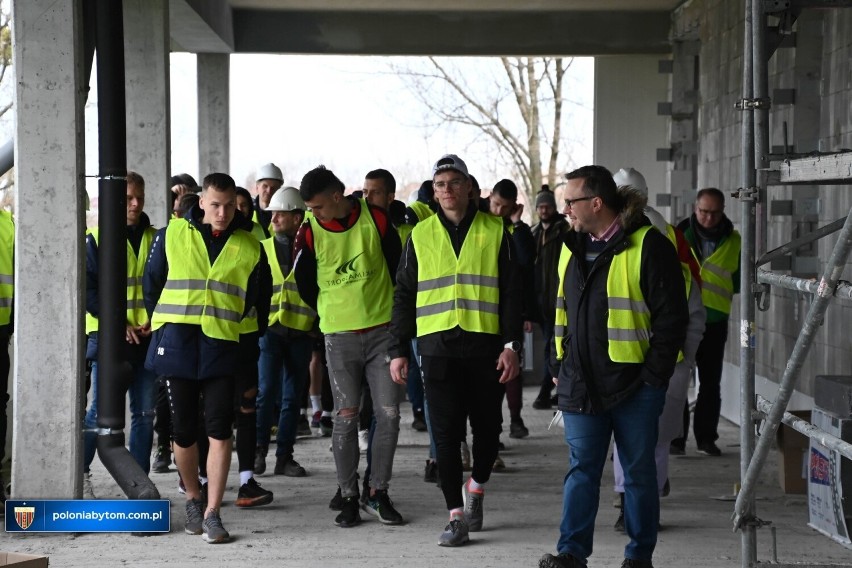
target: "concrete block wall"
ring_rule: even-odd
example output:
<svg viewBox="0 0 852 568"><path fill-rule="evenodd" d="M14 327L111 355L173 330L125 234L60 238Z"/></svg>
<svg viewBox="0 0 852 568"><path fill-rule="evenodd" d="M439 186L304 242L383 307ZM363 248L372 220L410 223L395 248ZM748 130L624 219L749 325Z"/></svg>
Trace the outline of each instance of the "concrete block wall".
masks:
<svg viewBox="0 0 852 568"><path fill-rule="evenodd" d="M836 151L852 146L852 9L804 11L797 23L797 48L779 48L769 62L769 90L796 88L797 99L794 105L773 105L770 115L770 146L782 146L784 122L787 126L788 142L797 152ZM742 96L742 59L744 2L722 2L715 0L693 0L682 5L673 15L672 38L696 36L700 39L698 187L716 186L728 193L741 186L741 113L733 106ZM780 289L772 289L770 310L757 314L757 337L756 370L759 382L779 381L811 303L809 295ZM808 400L812 394L813 377L818 374L852 374L852 307L837 302L831 306L803 368L797 389L802 396L797 400ZM844 215L852 205L852 185L847 186L779 187L769 189L769 199L794 199L811 193L820 199L820 212L813 228L826 224ZM739 398L739 305L735 297L727 346L723 398ZM772 249L807 231L788 217L770 217L767 229L767 248ZM820 241L816 248L823 267L837 238L830 237ZM726 214L739 225L739 204L733 197L726 200ZM736 407L723 402L723 415L738 422ZM852 279L848 269L843 278Z"/></svg>

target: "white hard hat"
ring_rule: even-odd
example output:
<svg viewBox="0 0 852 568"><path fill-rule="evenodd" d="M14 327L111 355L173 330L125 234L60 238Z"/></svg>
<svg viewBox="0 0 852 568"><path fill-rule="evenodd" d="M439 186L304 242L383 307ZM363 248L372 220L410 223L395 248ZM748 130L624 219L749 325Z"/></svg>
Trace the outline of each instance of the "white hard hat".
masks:
<svg viewBox="0 0 852 568"><path fill-rule="evenodd" d="M306 206L298 190L294 187L286 187L274 193L271 198L269 204L266 208L266 211L290 211L297 210L306 211Z"/></svg>
<svg viewBox="0 0 852 568"><path fill-rule="evenodd" d="M277 180L283 182L283 177L281 169L277 167L274 163L268 163L259 167L257 173L256 179L259 181L265 179L272 179Z"/></svg>
<svg viewBox="0 0 852 568"><path fill-rule="evenodd" d="M619 169L613 176L613 178L617 186L631 186L638 190L642 193L647 196L647 184L643 175L638 171L631 167Z"/></svg>

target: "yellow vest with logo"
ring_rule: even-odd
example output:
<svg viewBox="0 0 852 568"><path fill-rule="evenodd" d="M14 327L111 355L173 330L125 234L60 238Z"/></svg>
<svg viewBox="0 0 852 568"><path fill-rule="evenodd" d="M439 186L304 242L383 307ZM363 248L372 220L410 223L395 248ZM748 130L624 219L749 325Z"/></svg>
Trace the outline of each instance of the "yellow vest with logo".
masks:
<svg viewBox="0 0 852 568"><path fill-rule="evenodd" d="M210 338L237 342L240 336L249 278L260 257L260 243L249 233L240 229L233 231L211 267L207 249L201 232L185 220L170 223L166 231L166 255L169 267L167 280L152 318L152 329L157 329L167 323L201 325L202 332Z"/></svg>
<svg viewBox="0 0 852 568"><path fill-rule="evenodd" d="M494 334L500 334L498 261L503 232L503 220L477 211L457 258L448 233L437 216L433 216L415 226L410 237L417 253L418 265L418 288L416 298L416 324L418 337L459 327L467 331Z"/></svg>
<svg viewBox="0 0 852 568"><path fill-rule="evenodd" d="M741 244L741 236L737 231L733 231L724 240L714 253L703 261L700 272L702 283L702 300L705 306L726 314L730 313L734 287L732 277L739 265L739 259Z"/></svg>
<svg viewBox="0 0 852 568"><path fill-rule="evenodd" d="M10 323L14 296L14 237L15 229L12 214L4 210L0 210L0 325L6 325Z"/></svg>
<svg viewBox="0 0 852 568"><path fill-rule="evenodd" d="M651 328L650 312L645 302L640 286L641 260L644 237L652 227L645 226L628 235L629 246L622 252L613 256L607 277L608 314L607 319L608 341L608 355L613 362L622 363L642 363L650 346ZM570 249L564 244L558 261L559 286L557 292L555 323L555 343L558 360L564 357L563 341L568 327L568 316L566 308L565 285L567 269L572 256Z"/></svg>
<svg viewBox="0 0 852 568"><path fill-rule="evenodd" d="M143 325L148 322L148 316L144 305L142 281L144 269L156 230L152 227L147 227L143 233L138 255L134 251L130 242L126 242L127 270L127 304L126 321L127 325L136 326ZM98 330L98 319L91 314L86 312L86 335ZM99 230L96 226L90 232L95 242L99 246Z"/></svg>
<svg viewBox="0 0 852 568"><path fill-rule="evenodd" d="M278 324L290 328L303 331L308 331L312 328L317 313L304 303L298 293L294 272L292 268L285 277L282 271L275 252L274 237L262 241L272 273L272 295L269 316L269 327Z"/></svg>
<svg viewBox="0 0 852 568"><path fill-rule="evenodd" d="M309 219L312 231L317 262L317 274L319 293L317 305L321 331L326 334L364 329L388 323L391 316L393 287L381 245L381 236L364 200L359 198L360 214L354 225L342 233L326 230L312 215Z"/></svg>

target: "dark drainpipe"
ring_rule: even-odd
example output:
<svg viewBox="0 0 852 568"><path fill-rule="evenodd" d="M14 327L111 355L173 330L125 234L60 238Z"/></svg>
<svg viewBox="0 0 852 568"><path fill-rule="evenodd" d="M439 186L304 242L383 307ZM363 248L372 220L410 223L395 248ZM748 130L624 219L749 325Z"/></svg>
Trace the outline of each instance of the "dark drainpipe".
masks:
<svg viewBox="0 0 852 568"><path fill-rule="evenodd" d="M125 396L132 377L132 366L124 359L126 320L126 156L124 51L122 2L114 0L96 0L96 32L99 139L99 281L98 418L97 448L100 459L129 499L158 499L159 492L125 447Z"/></svg>

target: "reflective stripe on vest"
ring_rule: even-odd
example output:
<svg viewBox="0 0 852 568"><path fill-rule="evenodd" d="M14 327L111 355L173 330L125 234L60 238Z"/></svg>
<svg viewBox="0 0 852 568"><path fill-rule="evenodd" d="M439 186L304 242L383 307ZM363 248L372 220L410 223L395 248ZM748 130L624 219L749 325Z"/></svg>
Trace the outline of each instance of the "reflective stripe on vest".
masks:
<svg viewBox="0 0 852 568"><path fill-rule="evenodd" d="M201 233L184 220L170 223L166 231L166 255L169 268L168 277L152 318L152 329L157 329L167 323L200 325L203 333L210 338L237 342L240 335L249 278L260 257L260 244L249 232L238 229L231 234L212 266L209 260L209 255Z"/></svg>
<svg viewBox="0 0 852 568"><path fill-rule="evenodd" d="M15 230L14 221L11 213L0 209L0 325L6 325L10 323L14 296L14 236Z"/></svg>
<svg viewBox="0 0 852 568"><path fill-rule="evenodd" d="M290 328L303 331L309 331L312 327L316 317L316 313L300 299L296 285L294 271L291 269L285 278L277 259L273 237L261 242L265 250L270 265L272 276L272 295L268 322L270 327L277 324Z"/></svg>
<svg viewBox="0 0 852 568"><path fill-rule="evenodd" d="M734 287L732 277L738 268L741 242L741 238L738 231L734 231L726 237L718 248L702 263L700 273L702 281L702 300L705 306L726 314L730 313Z"/></svg>
<svg viewBox="0 0 852 568"><path fill-rule="evenodd" d="M610 359L617 363L642 363L649 346L651 334L650 313L641 291L640 280L642 249L644 238L652 226L644 226L628 235L629 246L619 254L614 255L608 272L606 285L608 301L607 319L608 353ZM570 249L563 244L558 264L559 286L557 292L555 323L555 338L557 359L561 360L564 356L563 342L568 328L567 304L565 294L566 275L572 255Z"/></svg>
<svg viewBox="0 0 852 568"><path fill-rule="evenodd" d="M312 231L317 262L318 298L318 311L321 331L326 334L364 329L388 323L391 316L393 288L381 244L381 236L365 201L359 198L360 213L356 222L347 230L340 232L331 231L323 227L312 215L309 219Z"/></svg>
<svg viewBox="0 0 852 568"><path fill-rule="evenodd" d="M143 233L138 254L134 252L131 242L126 243L127 272L126 289L126 299L127 303L126 312L126 324L132 326L141 326L148 322L148 316L144 303L142 282L144 269L156 230L152 227L147 227ZM99 320L87 311L86 316L86 335L98 330ZM99 247L99 230L96 226L90 232L95 242Z"/></svg>
<svg viewBox="0 0 852 568"><path fill-rule="evenodd" d="M412 243L416 250L418 262L418 280L416 300L416 315L417 337L459 327L467 331L494 334L500 334L498 261L503 232L503 220L477 211L457 258L448 233L437 216L431 217L416 226L411 235Z"/></svg>

